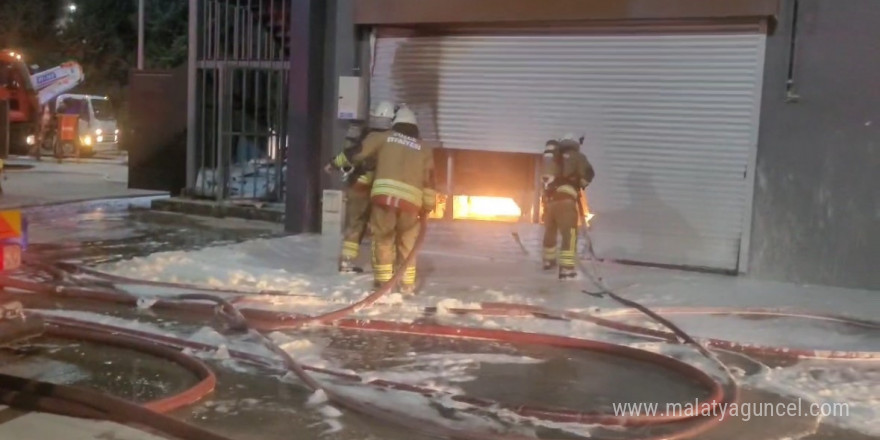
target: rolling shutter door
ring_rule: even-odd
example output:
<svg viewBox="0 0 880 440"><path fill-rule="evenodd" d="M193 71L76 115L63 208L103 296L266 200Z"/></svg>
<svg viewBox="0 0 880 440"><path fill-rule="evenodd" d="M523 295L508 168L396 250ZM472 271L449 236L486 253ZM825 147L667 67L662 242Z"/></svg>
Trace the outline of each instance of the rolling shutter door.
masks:
<svg viewBox="0 0 880 440"><path fill-rule="evenodd" d="M757 26L747 28L667 29L626 34L574 33L512 36L484 34L410 37L379 37L374 47L370 101L389 100L406 103L417 112L424 138L441 142L445 148L474 149L491 151L539 153L548 139L570 132L586 134L583 150L596 168L597 178L588 190L589 205L596 215L591 234L597 254L602 258L730 270L737 269L741 246L750 217L752 163L756 149L764 55L765 36Z"/></svg>

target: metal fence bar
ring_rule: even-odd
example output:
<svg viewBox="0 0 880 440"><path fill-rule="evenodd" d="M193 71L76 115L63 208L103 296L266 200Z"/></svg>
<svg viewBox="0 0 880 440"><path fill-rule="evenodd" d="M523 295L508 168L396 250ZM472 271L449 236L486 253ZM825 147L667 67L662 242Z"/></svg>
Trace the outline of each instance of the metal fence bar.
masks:
<svg viewBox="0 0 880 440"><path fill-rule="evenodd" d="M271 162L273 158L277 157L277 151L275 151L277 142L277 135L273 134L278 132L276 116L278 111L278 102L273 94L277 89L276 77L277 73L273 71L266 74L266 84L265 91L267 104L264 121L266 127L268 128L269 136L266 143L267 165L271 164L275 173L274 176L267 175L267 188L272 187L271 194L268 194L272 200L277 200L277 175L281 172L276 163Z"/></svg>
<svg viewBox="0 0 880 440"><path fill-rule="evenodd" d="M199 0L189 0L188 5L188 30L187 45L188 51L187 60L187 129L186 152L186 176L185 185L186 189L191 189L194 185L197 171L196 164L197 136L197 92L198 86L197 81L198 75L197 58L198 60L199 26L198 15Z"/></svg>
<svg viewBox="0 0 880 440"><path fill-rule="evenodd" d="M224 91L224 99L223 118L221 123L223 135L221 146L222 174L224 178L222 189L222 198L225 200L229 198L232 184L232 172L233 168L232 145L233 140L232 129L235 104L235 71L228 68L228 64L224 63L221 75L223 79L221 83ZM232 57L231 48L233 44L229 40L236 40L237 36L234 25L230 27L230 22L235 12L235 8L232 4L232 0L226 0L224 4L225 8L224 18L226 22L224 29L227 37L223 56L224 61L229 61Z"/></svg>
<svg viewBox="0 0 880 440"><path fill-rule="evenodd" d="M288 76L285 71L290 68L287 54L285 52L289 20L287 6L288 3L282 0L281 11L282 18L281 23L281 61L284 65L283 70L276 71L276 75L279 80L279 89L276 95L277 109L278 110L276 122L278 126L276 138L275 153L276 181L275 185L276 191L276 200L280 202L284 200L285 194L285 177L284 166L287 149L287 141L288 137L287 128L287 86Z"/></svg>
<svg viewBox="0 0 880 440"><path fill-rule="evenodd" d="M269 82L272 76L271 72L266 72L259 75L259 80L254 83L254 94L257 98L254 104L254 125L259 127L265 132L265 137L259 141L261 155L260 160L261 165L265 165L266 161L262 160L263 145L266 145L266 157L269 157L269 141L271 128L271 124L265 123L272 108L272 102L271 97L266 94ZM269 19L266 28L269 34L267 39L270 46L275 40L272 36L272 29L275 25L275 11L270 1L268 9ZM266 176L265 183L266 187L266 191L263 197L267 200L271 198L269 192L269 168L265 166ZM263 180L259 178L260 186L264 184ZM268 55L271 60L271 49ZM257 108L264 110L261 112L257 111ZM265 0L261 0L260 2L261 6ZM261 117L265 114L266 118Z"/></svg>
<svg viewBox="0 0 880 440"><path fill-rule="evenodd" d="M233 19L232 30L233 37L232 40L232 58L237 60L240 59L240 52L241 40L239 37L240 28L239 25L239 15L240 9L238 4L238 0L236 0L236 5L237 6L233 7L232 14Z"/></svg>
<svg viewBox="0 0 880 440"><path fill-rule="evenodd" d="M219 63L215 75L215 87L217 91L216 112L217 116L214 131L216 134L215 154L213 159L214 181L214 199L219 202L223 200L228 176L224 168L223 157L225 121L226 95L226 77L224 69L224 63ZM225 44L229 38L227 30L223 25L227 5L225 0L217 2L218 10L217 18L218 40L217 51L215 59L220 60L225 60Z"/></svg>
<svg viewBox="0 0 880 440"><path fill-rule="evenodd" d="M227 162L227 166L230 171L229 182L230 180L230 195L233 195L231 183L232 183L233 171L237 171L239 165L237 160L241 153L242 144L239 132L243 130L244 126L244 113L240 107L243 101L245 92L244 76L242 71L238 69L228 69L227 73L229 77L230 109L230 123L225 131L228 137L229 153ZM240 0L234 0L235 2L232 8L232 15L235 21L232 32L232 37L236 45L240 43L240 38L238 22L240 7ZM234 194L239 194L242 188L240 181L237 190ZM238 54L233 54L233 59L239 60Z"/></svg>
<svg viewBox="0 0 880 440"><path fill-rule="evenodd" d="M204 145L202 161L202 170L203 176L201 188L203 196L210 194L209 190L216 191L217 182L216 147L218 145L217 124L219 117L219 94L217 68L206 72L206 79L210 78L210 118L206 118L206 137ZM216 60L218 56L218 50L220 39L218 11L220 6L217 0L211 0L209 15L211 36L206 59ZM208 186L209 178L212 186Z"/></svg>

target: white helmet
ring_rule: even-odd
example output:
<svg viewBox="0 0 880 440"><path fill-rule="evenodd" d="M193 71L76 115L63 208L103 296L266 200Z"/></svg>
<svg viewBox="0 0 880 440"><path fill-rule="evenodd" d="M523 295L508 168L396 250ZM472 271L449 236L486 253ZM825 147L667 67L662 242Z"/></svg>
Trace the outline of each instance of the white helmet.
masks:
<svg viewBox="0 0 880 440"><path fill-rule="evenodd" d="M392 124L397 124L401 123L408 124L417 125L417 119L415 113L407 107L402 107L398 110Z"/></svg>
<svg viewBox="0 0 880 440"><path fill-rule="evenodd" d="M376 105L370 114L371 117L376 118L386 118L390 119L394 117L395 113L395 109L393 104L387 101L382 101Z"/></svg>

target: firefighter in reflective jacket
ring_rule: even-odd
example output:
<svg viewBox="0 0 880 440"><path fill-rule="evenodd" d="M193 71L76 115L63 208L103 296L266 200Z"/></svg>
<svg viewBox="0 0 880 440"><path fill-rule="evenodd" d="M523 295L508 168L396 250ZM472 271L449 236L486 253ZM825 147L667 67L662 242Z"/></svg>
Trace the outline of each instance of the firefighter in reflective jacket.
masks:
<svg viewBox="0 0 880 440"><path fill-rule="evenodd" d="M389 281L394 275L395 267L412 252L419 232L419 216L427 214L435 208L435 201L433 150L421 142L415 114L406 106L397 111L391 133L373 133L365 139L362 151L354 157L355 163L371 158L376 158L376 175L371 192L372 205L370 224L373 236L373 259L374 283L377 287ZM413 294L415 290L416 268L414 261L405 268L400 288L400 293Z"/></svg>
<svg viewBox="0 0 880 440"><path fill-rule="evenodd" d="M557 266L557 234L562 236L561 244L558 254L559 280L570 279L576 277L577 239L577 229L580 217L578 207L580 191L588 186L595 176L594 171L586 156L578 150L584 137L577 138L574 134L567 134L557 141L548 141L544 151L542 179L545 189L544 197L545 203L545 224L543 266L545 270L550 270Z"/></svg>
<svg viewBox="0 0 880 440"><path fill-rule="evenodd" d="M352 124L346 137L347 145L342 152L331 160L324 168L328 172L334 169L342 171L345 185L345 220L341 253L339 260L339 272L344 273L360 273L364 271L355 264L364 235L369 222L370 214L370 192L375 172L375 160L364 161L354 166L353 157L361 151L363 141L372 133L381 133L390 130L395 111L393 104L386 102L381 102L371 111L368 130L361 132Z"/></svg>

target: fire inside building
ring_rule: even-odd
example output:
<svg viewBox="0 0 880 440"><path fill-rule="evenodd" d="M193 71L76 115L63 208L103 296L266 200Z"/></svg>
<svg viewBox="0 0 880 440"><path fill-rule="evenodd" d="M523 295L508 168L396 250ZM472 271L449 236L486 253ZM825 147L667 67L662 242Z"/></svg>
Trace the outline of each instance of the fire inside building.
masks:
<svg viewBox="0 0 880 440"><path fill-rule="evenodd" d="M583 150L597 172L586 199L595 253L603 259L744 274L787 280L876 288L878 278L865 263L872 256L846 252L847 231L866 228L872 219L862 213L836 219L833 226L820 227L819 215L798 202L819 186L840 193L852 190L842 181L821 181L802 160L804 150L836 167L866 168L871 158L834 156L819 134L828 114L813 100L801 98L807 80L830 81L826 76L798 75L827 68L815 55L829 56L826 42L839 37L852 52L870 53L868 40L841 36L842 24L863 19L856 4L831 11L818 0L733 0L722 2L671 0L582 1L534 0L328 0L200 0L190 2L190 56L187 71L135 73L131 93L144 95L144 117L133 117L142 132L170 133L165 153L143 144L132 150L132 179L145 175L143 186L175 184L168 189L190 198L210 199L222 206L255 205L277 213L291 232L319 232L325 191L342 187L338 178L321 173L322 165L341 150L350 124L363 124L371 105L387 100L415 110L424 141L434 148L437 182L442 202L432 216L439 221L483 220L532 223L541 222L540 156L546 141L572 131L584 135ZM159 101L148 91L188 83L169 103ZM783 119L816 132L795 138L779 127ZM155 158L174 155L187 169L176 174ZM853 139L865 139L872 127L861 124ZM832 92L818 83L811 88L814 97ZM855 189L855 196L870 203L872 196ZM837 65L860 59L850 54ZM807 240L807 235L837 238ZM822 95L826 103L838 98Z"/></svg>

